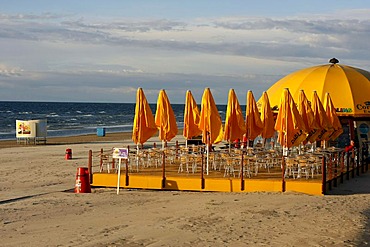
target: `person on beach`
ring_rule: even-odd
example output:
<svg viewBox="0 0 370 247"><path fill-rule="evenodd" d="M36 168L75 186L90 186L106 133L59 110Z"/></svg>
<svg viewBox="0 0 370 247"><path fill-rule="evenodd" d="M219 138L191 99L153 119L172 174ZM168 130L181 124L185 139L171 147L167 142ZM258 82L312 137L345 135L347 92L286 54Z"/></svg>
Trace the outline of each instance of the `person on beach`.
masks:
<svg viewBox="0 0 370 247"><path fill-rule="evenodd" d="M350 143L351 144L345 147L345 152L349 152L355 149L355 144L354 140L351 140Z"/></svg>

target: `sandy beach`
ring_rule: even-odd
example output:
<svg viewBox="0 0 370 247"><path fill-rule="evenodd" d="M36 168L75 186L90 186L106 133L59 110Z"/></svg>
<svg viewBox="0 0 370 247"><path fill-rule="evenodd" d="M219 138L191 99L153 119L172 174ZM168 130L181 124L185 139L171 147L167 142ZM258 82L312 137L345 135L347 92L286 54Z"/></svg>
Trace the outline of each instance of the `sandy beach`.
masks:
<svg viewBox="0 0 370 247"><path fill-rule="evenodd" d="M77 168L87 166L88 150L97 151L114 147L133 145L130 133L114 133L103 137L91 136L50 138L46 145L19 145L14 141L0 141L0 190L1 246L366 246L370 245L370 172L345 182L325 196L314 196L290 192L282 193L261 192L257 193L218 193L138 190L122 190L118 196L113 188L93 188L92 193L78 194L73 193ZM66 148L71 148L73 152L73 160L64 160ZM158 139L152 138L148 144L159 143Z"/></svg>

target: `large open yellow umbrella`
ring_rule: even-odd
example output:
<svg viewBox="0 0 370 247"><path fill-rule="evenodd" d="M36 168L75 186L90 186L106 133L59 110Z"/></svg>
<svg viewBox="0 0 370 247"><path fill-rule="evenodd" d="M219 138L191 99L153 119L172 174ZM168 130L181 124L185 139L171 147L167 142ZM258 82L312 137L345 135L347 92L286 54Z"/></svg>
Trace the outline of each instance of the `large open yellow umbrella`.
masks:
<svg viewBox="0 0 370 247"><path fill-rule="evenodd" d="M288 88L293 97L294 100L297 101L299 92L301 89L307 92L317 91L318 96L322 103L324 101L326 92L330 93L332 99L335 105L338 116L370 117L370 72L357 68L339 64L336 63L339 61L335 59L331 59L329 64L322 65L306 68L292 73L284 77L278 81L267 90L269 97L271 106L274 108L278 107L281 94L284 88Z"/></svg>
<svg viewBox="0 0 370 247"><path fill-rule="evenodd" d="M308 141L311 137L313 135L317 132L316 136L317 137L313 136L313 139L317 138L318 134L319 134L317 130L320 128L316 122L315 116L310 104L303 90L300 90L299 96L298 99L298 103L297 108L301 116L304 123L304 128L305 130L308 134L306 141Z"/></svg>
<svg viewBox="0 0 370 247"><path fill-rule="evenodd" d="M207 149L207 166L206 170L208 175L209 161L209 145L216 143L221 142L223 137L222 121L213 97L209 88L206 88L203 93L201 105L201 111L200 116L199 127L202 131L202 140L207 146L206 151Z"/></svg>
<svg viewBox="0 0 370 247"><path fill-rule="evenodd" d="M235 89L230 89L229 91L225 122L224 136L224 140L227 140L230 144L233 140L238 139L242 139L243 135L246 131L245 123L244 118L238 99L234 90Z"/></svg>
<svg viewBox="0 0 370 247"><path fill-rule="evenodd" d="M156 133L157 129L155 122L154 117L148 103L142 88L138 88L137 92L136 101L135 113L133 127L132 139L136 145L143 144L151 137Z"/></svg>
<svg viewBox="0 0 370 247"><path fill-rule="evenodd" d="M332 101L329 93L326 94L326 99L325 103L326 107L326 113L329 120L332 125L334 130L332 134L326 139L328 140L334 140L340 135L343 133L343 129L340 121L337 115L334 105Z"/></svg>
<svg viewBox="0 0 370 247"><path fill-rule="evenodd" d="M246 135L248 142L249 140L253 140L259 135L260 135L263 129L263 126L255 99L251 90L249 90L247 94L246 116Z"/></svg>
<svg viewBox="0 0 370 247"><path fill-rule="evenodd" d="M273 136L275 132L274 126L275 124L273 113L270 106L269 99L269 98L266 91L264 91L262 96L261 105L261 121L263 125L263 129L261 133L262 138L266 138L265 139L273 137Z"/></svg>
<svg viewBox="0 0 370 247"><path fill-rule="evenodd" d="M285 148L289 148L294 146L298 146L302 141L306 139L306 134L304 131L304 124L302 119L299 113L295 103L288 89L284 89L282 93L278 114L275 125L275 130L279 132L278 142Z"/></svg>
<svg viewBox="0 0 370 247"><path fill-rule="evenodd" d="M202 133L198 126L200 119L200 112L197 105L195 100L190 90L189 89L186 93L185 105L184 116L184 122L183 135L185 138L187 140L199 135Z"/></svg>
<svg viewBox="0 0 370 247"><path fill-rule="evenodd" d="M311 143L315 141L323 141L327 139L330 136L334 129L327 116L324 108L321 101L318 96L316 91L313 91L313 93L311 101L311 106L314 113L315 118L316 122L317 123L319 128L318 131L318 135L314 134L316 135L311 136L310 141Z"/></svg>
<svg viewBox="0 0 370 247"><path fill-rule="evenodd" d="M155 123L157 127L159 130L159 138L164 142L162 143L169 141L177 135L178 131L176 120L176 118L169 100L165 90L162 89L159 94L157 101L157 105L155 119Z"/></svg>

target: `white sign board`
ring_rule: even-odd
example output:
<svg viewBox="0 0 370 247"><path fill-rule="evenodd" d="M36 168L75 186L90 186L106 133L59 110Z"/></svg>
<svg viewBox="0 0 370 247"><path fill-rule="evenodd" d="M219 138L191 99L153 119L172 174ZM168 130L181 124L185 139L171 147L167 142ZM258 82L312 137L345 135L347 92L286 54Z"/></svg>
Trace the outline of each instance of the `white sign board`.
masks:
<svg viewBox="0 0 370 247"><path fill-rule="evenodd" d="M113 151L112 158L117 159L119 159L118 170L117 190L117 194L119 194L120 181L121 165L121 160L124 159L125 159L127 163L128 155L128 148L113 148Z"/></svg>
<svg viewBox="0 0 370 247"><path fill-rule="evenodd" d="M126 148L115 148L113 149L113 153L112 157L116 159L128 159L128 149Z"/></svg>

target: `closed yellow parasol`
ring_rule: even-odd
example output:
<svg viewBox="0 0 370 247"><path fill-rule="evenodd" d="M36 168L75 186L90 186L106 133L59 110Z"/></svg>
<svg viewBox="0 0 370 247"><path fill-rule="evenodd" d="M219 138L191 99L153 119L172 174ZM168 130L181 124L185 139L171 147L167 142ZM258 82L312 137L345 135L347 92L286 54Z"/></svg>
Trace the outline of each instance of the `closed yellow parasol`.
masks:
<svg viewBox="0 0 370 247"><path fill-rule="evenodd" d="M304 124L293 99L288 89L284 89L281 97L281 101L279 106L279 110L275 125L275 130L279 132L278 141L282 147L289 148L294 146L298 146L302 141L306 139L306 134L304 131Z"/></svg>
<svg viewBox="0 0 370 247"><path fill-rule="evenodd" d="M136 101L135 113L133 126L133 130L132 139L135 144L143 144L151 137L156 133L157 129L155 122L154 117L148 103L142 88L138 88L137 92Z"/></svg>
<svg viewBox="0 0 370 247"><path fill-rule="evenodd" d="M245 125L244 117L237 97L235 92L234 89L230 89L229 91L227 107L225 122L224 139L225 140L229 141L229 143L236 139L241 139L246 130Z"/></svg>
<svg viewBox="0 0 370 247"><path fill-rule="evenodd" d="M269 97L271 106L276 109L279 104L280 96L284 88L288 88L293 97L294 100L297 101L300 90L307 92L317 91L318 96L322 103L324 101L326 92L330 93L332 99L335 104L336 110L339 117L343 116L360 117L370 117L370 72L357 68L339 64L337 59L331 59L329 64L322 65L306 68L292 73L284 77L278 81L267 90Z"/></svg>
<svg viewBox="0 0 370 247"><path fill-rule="evenodd" d="M201 109L199 125L199 129L201 129L203 134L202 139L203 143L211 144L221 142L223 137L222 121L213 97L209 88L206 88L202 96Z"/></svg>
<svg viewBox="0 0 370 247"><path fill-rule="evenodd" d="M273 113L270 106L269 99L267 92L263 92L261 103L261 121L263 125L263 129L261 135L265 139L273 137L273 136L275 132L274 126L275 124Z"/></svg>
<svg viewBox="0 0 370 247"><path fill-rule="evenodd" d="M189 89L186 93L185 105L184 116L184 124L183 135L187 140L192 138L201 134L202 131L200 130L198 126L200 119L200 112L197 105L195 100L190 90Z"/></svg>
<svg viewBox="0 0 370 247"><path fill-rule="evenodd" d="M339 119L336 112L334 105L332 101L329 93L326 94L326 99L325 103L326 107L326 113L329 120L332 125L334 130L332 134L326 139L328 140L334 140L340 135L343 133L343 129Z"/></svg>
<svg viewBox="0 0 370 247"><path fill-rule="evenodd" d="M247 94L246 116L246 136L248 140L253 140L259 135L260 135L263 129L263 126L255 99L251 90L249 90Z"/></svg>
<svg viewBox="0 0 370 247"><path fill-rule="evenodd" d="M298 99L298 103L297 108L301 116L304 123L304 129L308 134L306 141L307 142L311 137L311 136L315 134L319 128L319 127L316 121L314 113L308 100L303 90L300 90L299 96ZM318 132L315 138L315 135L313 139L317 138Z"/></svg>
<svg viewBox="0 0 370 247"><path fill-rule="evenodd" d="M165 90L162 89L159 94L157 101L157 106L155 118L155 123L157 127L159 130L159 136L160 140L165 141L163 142L169 141L177 135L178 130L176 120L176 118L169 100L165 91Z"/></svg>
<svg viewBox="0 0 370 247"><path fill-rule="evenodd" d="M327 139L332 133L334 129L333 128L326 114L326 112L318 96L316 91L314 91L313 94L311 102L312 102L312 109L314 113L315 119L318 126L319 127L318 132L311 136L309 141L312 143L312 142L317 141L323 141Z"/></svg>

